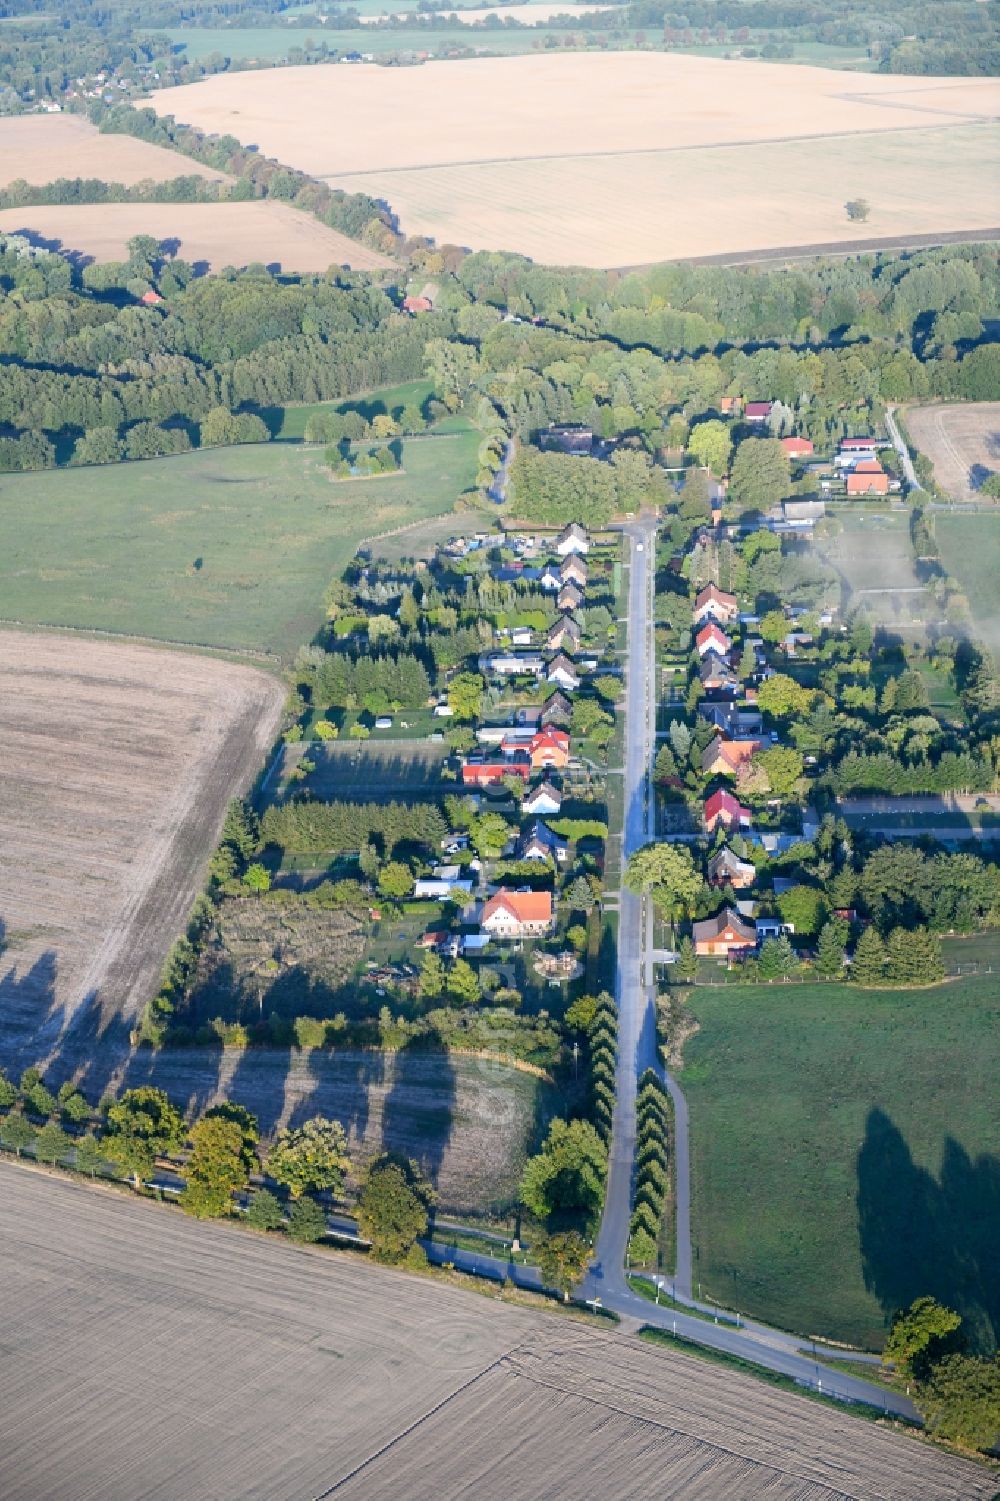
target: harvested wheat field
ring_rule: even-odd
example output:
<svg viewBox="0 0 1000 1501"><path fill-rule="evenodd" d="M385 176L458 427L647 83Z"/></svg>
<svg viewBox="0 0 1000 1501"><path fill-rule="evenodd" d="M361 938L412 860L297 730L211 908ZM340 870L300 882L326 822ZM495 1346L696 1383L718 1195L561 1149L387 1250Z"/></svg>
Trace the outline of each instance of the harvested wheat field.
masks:
<svg viewBox="0 0 1000 1501"><path fill-rule="evenodd" d="M28 115L0 119L0 189L19 179L35 185L47 184L58 178L94 178L130 186L144 180L163 181L180 176L195 176L216 182L233 180L226 174L162 147L122 134L104 134L80 116L64 115Z"/></svg>
<svg viewBox="0 0 1000 1501"><path fill-rule="evenodd" d="M909 408L905 415L907 428L917 450L925 455L933 465L935 480L942 490L956 500L969 501L982 498L977 494L988 475L1000 472L1000 401Z"/></svg>
<svg viewBox="0 0 1000 1501"><path fill-rule="evenodd" d="M366 191L389 202L405 229L470 247L518 250L540 260L604 266L806 245L992 228L1000 223L1000 195L983 190L1000 168L994 121L1000 110L1000 86L992 79L914 78L652 53L580 54L436 62L410 69L316 67L221 75L154 95L154 107L192 124L257 142L263 151L339 186ZM845 201L867 196L872 214L863 227L846 219ZM400 119L420 120L420 130L399 131Z"/></svg>
<svg viewBox="0 0 1000 1501"><path fill-rule="evenodd" d="M176 254L204 271L259 262L287 273L320 272L342 264L361 271L390 267L393 262L288 205L274 201L197 204L123 203L79 206L45 206L0 210L0 232L29 234L50 246L100 262L126 260L128 239L143 233L176 243Z"/></svg>
<svg viewBox="0 0 1000 1501"><path fill-rule="evenodd" d="M681 1353L651 1349L630 1338L333 1253L302 1249L217 1224L197 1224L166 1208L2 1163L0 1167L0 1230L5 1248L0 1303L6 1359L0 1368L1 1461L5 1501L59 1495L84 1501L207 1496L293 1501L329 1496L445 1501L460 1497L650 1497L889 1501L987 1501L997 1487L986 1469Z"/></svg>
<svg viewBox="0 0 1000 1501"><path fill-rule="evenodd" d="M109 1059L127 1054L129 1024L155 989L166 952L184 925L230 797L249 783L274 736L283 699L280 683L256 669L138 645L4 631L0 635L0 925L4 940L0 977L0 1056L8 1065L90 1054L100 1033Z"/></svg>

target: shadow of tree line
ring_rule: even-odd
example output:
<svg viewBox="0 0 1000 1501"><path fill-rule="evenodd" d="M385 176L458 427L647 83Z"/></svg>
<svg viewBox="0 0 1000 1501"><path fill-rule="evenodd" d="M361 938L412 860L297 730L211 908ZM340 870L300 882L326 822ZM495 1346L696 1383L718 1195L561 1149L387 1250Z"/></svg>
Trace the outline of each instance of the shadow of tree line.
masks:
<svg viewBox="0 0 1000 1501"><path fill-rule="evenodd" d="M875 1108L868 1114L865 1137L857 1158L857 1211L865 1285L881 1304L888 1324L896 1311L908 1307L917 1297L929 1295L963 1315L963 1333L971 1353L990 1355L1000 1343L1000 1158L986 1153L972 1159L952 1136L945 1139L939 1178L915 1162L900 1131L885 1112Z"/></svg>

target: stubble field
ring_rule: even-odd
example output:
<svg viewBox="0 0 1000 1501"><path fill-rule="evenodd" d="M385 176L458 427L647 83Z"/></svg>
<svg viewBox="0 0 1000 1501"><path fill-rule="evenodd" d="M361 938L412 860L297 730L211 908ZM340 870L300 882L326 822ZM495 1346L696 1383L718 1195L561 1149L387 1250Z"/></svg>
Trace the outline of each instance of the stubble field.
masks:
<svg viewBox="0 0 1000 1501"><path fill-rule="evenodd" d="M978 493L986 476L1000 472L1000 401L943 405L917 406L907 409L905 416L907 428L917 449L932 462L936 482L951 498L961 501L983 499Z"/></svg>
<svg viewBox="0 0 1000 1501"><path fill-rule="evenodd" d="M313 67L221 76L154 95L153 106L186 122L258 142L262 150L340 186L365 190L389 202L406 229L478 248L517 249L538 259L600 266L799 245L991 228L1000 216L995 196L981 191L1000 155L990 120L997 113L1000 91L992 79L915 79L751 62L635 52L530 56L435 63L412 69ZM861 227L847 220L844 202L858 196L871 199L872 217ZM400 119L420 119L420 130L399 131Z"/></svg>
<svg viewBox="0 0 1000 1501"><path fill-rule="evenodd" d="M389 258L352 240L287 204L269 200L199 204L125 203L90 205L50 205L0 210L0 232L29 234L47 245L99 262L127 260L127 241L141 233L176 243L178 255L203 271L258 262L285 273L322 272L335 265L368 271L393 266Z"/></svg>
<svg viewBox="0 0 1000 1501"><path fill-rule="evenodd" d="M163 181L180 176L195 176L212 181L232 181L227 175L163 147L121 134L104 134L80 116L62 115L27 115L0 119L0 188L20 179L34 185L46 184L58 178L95 178L131 186L145 179Z"/></svg>
<svg viewBox="0 0 1000 1501"><path fill-rule="evenodd" d="M283 696L280 682L255 669L133 645L8 631L0 633L0 926L4 943L0 984L0 1052L5 1063L23 1066L57 1057L82 1062L103 1050L108 1065L128 1052L128 1029L155 988L166 952L185 922L229 798L249 784L275 733Z"/></svg>
<svg viewBox="0 0 1000 1501"><path fill-rule="evenodd" d="M157 1207L0 1163L0 1227L5 1249L0 1301L6 1359L0 1368L3 1489L8 1501L63 1495L84 1501L223 1495L279 1501L330 1495L446 1501L463 1496L676 1496L815 1501L835 1495L899 1501L988 1501L996 1482L985 1469L686 1355L477 1297L464 1289L213 1225L195 1223Z"/></svg>

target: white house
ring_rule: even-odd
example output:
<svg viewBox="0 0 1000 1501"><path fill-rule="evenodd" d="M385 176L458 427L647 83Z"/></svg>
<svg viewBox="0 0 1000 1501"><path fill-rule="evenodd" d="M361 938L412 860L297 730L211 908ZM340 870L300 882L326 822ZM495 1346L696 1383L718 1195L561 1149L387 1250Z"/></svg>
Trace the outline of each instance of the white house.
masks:
<svg viewBox="0 0 1000 1501"><path fill-rule="evenodd" d="M556 539L555 550L558 555L563 558L571 554L586 555L589 550L589 539L587 531L581 524L574 522L567 525Z"/></svg>

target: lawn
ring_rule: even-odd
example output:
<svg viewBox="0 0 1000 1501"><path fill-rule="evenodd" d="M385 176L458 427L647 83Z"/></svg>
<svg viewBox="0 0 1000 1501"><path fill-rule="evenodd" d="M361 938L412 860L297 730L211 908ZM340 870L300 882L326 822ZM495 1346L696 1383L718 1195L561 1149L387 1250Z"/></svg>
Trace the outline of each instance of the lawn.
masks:
<svg viewBox="0 0 1000 1501"><path fill-rule="evenodd" d="M275 409L276 423L272 435L276 440L286 442L301 442L304 438L305 426L310 416L321 413L334 412L338 413L359 412L368 422L377 414L389 414L397 419L406 405L423 407L433 394L433 384L426 380L418 380L392 387L379 389L368 394L334 402L302 403ZM440 431L444 423L434 429Z"/></svg>
<svg viewBox="0 0 1000 1501"><path fill-rule="evenodd" d="M705 1296L792 1330L878 1349L892 1311L927 1293L961 1309L975 1343L991 1349L1000 1335L1000 1047L1000 994L994 975L978 975L923 992L869 992L833 985L697 989L690 1006L701 1028L686 1046L682 1081L691 1113L694 1275Z"/></svg>
<svg viewBox="0 0 1000 1501"><path fill-rule="evenodd" d="M276 444L209 450L144 463L5 476L0 484L5 534L0 561L2 616L18 622L104 630L154 639L269 653L287 659L321 624L323 589L340 573L364 538L442 515L475 480L479 434L470 431L403 442L403 473L375 479L332 482L320 450Z"/></svg>
<svg viewBox="0 0 1000 1501"><path fill-rule="evenodd" d="M967 597L976 635L986 642L1000 659L1000 615L997 604L997 580L1000 569L1000 510L963 514L959 511L940 511L935 513L934 528L944 567L958 582Z"/></svg>

